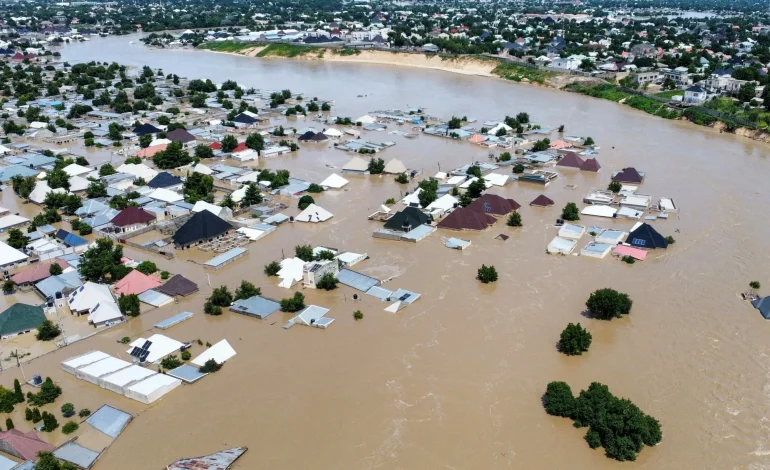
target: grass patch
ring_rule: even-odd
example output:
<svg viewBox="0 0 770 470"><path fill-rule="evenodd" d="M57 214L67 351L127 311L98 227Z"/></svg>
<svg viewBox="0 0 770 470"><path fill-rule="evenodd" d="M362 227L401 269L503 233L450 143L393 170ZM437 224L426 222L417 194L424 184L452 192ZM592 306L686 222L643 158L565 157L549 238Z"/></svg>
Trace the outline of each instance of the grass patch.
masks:
<svg viewBox="0 0 770 470"><path fill-rule="evenodd" d="M516 81L521 81L522 79L526 79L532 82L543 84L549 78L557 74L556 73L506 62L501 61L492 71L491 73L505 79Z"/></svg>
<svg viewBox="0 0 770 470"><path fill-rule="evenodd" d="M219 52L239 52L239 51L254 47L254 45L252 44L234 41L222 41L220 42L210 42L204 43L199 45L198 48L201 49Z"/></svg>
<svg viewBox="0 0 770 470"><path fill-rule="evenodd" d="M345 48L341 48L343 49L334 49L332 50L333 54L343 56L349 56L360 55L361 51L357 49Z"/></svg>
<svg viewBox="0 0 770 470"><path fill-rule="evenodd" d="M667 106L655 100L643 96L633 95L626 99L625 104L636 109L638 109L647 113L666 119L676 119L682 115L677 111L669 109Z"/></svg>
<svg viewBox="0 0 770 470"><path fill-rule="evenodd" d="M318 56L320 50L321 53L319 57L323 56L322 52L326 49L316 47L295 45L289 44L277 43L275 44L270 44L258 53L257 52L256 57L277 57L292 58L304 56L310 54L315 54Z"/></svg>
<svg viewBox="0 0 770 470"><path fill-rule="evenodd" d="M593 97L618 102L624 99L626 99L634 95L618 90L615 85L609 84L605 84L592 87L588 87L577 84L573 84L566 87L567 90Z"/></svg>
<svg viewBox="0 0 770 470"><path fill-rule="evenodd" d="M660 92L655 94L655 96L665 99L671 99L675 96L683 96L685 91L681 90L668 90L670 91L666 91Z"/></svg>

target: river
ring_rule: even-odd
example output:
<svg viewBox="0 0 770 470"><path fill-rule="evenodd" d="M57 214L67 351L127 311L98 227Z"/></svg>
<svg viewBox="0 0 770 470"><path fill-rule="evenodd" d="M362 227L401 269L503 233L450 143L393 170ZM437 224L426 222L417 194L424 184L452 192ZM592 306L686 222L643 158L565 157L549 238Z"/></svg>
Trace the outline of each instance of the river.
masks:
<svg viewBox="0 0 770 470"><path fill-rule="evenodd" d="M63 47L65 61L113 61L132 66L146 65L189 78L231 79L260 89L289 89L334 100L334 114L354 117L376 109L422 106L436 116L466 115L484 121L524 111L544 126L566 125L566 135L591 135L601 147L599 174L559 170L561 176L546 189L521 183L491 190L522 203L523 229L511 229L501 221L486 232L457 234L440 230L418 244L372 239L371 234L380 224L365 219L380 203L404 190L388 176L352 176L348 191L318 195L315 201L336 215L320 226L289 225L250 246L249 256L211 275L212 286L251 280L272 298L290 295L262 274L262 266L302 242L370 254L370 259L353 268L380 278L398 276L385 287L404 287L422 294L422 299L395 315L382 310L387 305L367 299L353 303L349 287L330 292L305 291L308 302L328 307L336 321L329 329L280 328L289 315L276 314L263 322L228 312L218 318L202 315L202 302L211 290L201 266L184 261L191 256L183 252L173 261L155 260L161 269L184 273L200 284L201 292L173 306L149 312L123 326L30 362L24 371L49 374L64 387L64 399L94 409L106 401L137 416L99 461L95 469L158 469L176 459L246 444L250 449L234 468L382 469L491 469L495 468L652 469L714 468L755 469L770 467L770 441L767 321L737 296L754 278L769 284L768 244L770 225L762 221L768 199L768 146L681 122L669 122L617 104L545 88L487 78L388 66L257 59L205 52L146 49L133 36L104 38ZM238 353L222 370L145 407L61 372L59 364L66 357L97 348L117 355L121 336L135 337L159 320L188 309L197 315L165 333L177 339L229 340ZM676 198L681 214L654 224L661 233L675 236L678 243L631 266L612 259L548 256L543 249L556 232L552 225L566 202L579 202L589 189L606 187L612 170L631 165L647 174L641 193ZM548 381L565 380L576 392L597 380L661 421L665 438L659 446L642 450L636 463L618 463L589 448L569 420L547 416L539 402ZM385 160L395 157L428 174L487 156L481 148L422 135L412 140L373 131L363 137L376 141L393 140L398 144L382 153ZM294 175L318 182L351 157L324 144L303 146L296 156L272 158L259 166L290 169ZM581 316L589 292L606 286L629 293L635 304L629 317L604 323ZM560 333L568 322L581 322L594 336L589 353L566 358L554 349ZM495 285L482 285L473 278L481 263L496 265L501 277ZM473 245L465 251L446 250L442 242L451 235L471 239ZM628 230L633 222L586 218L581 223ZM542 192L557 202L551 209L534 209L527 204ZM4 372L3 385L9 385L17 371ZM148 255L126 249L126 254L143 260ZM366 315L360 322L351 317L357 308ZM494 239L500 232L512 236L507 242Z"/></svg>

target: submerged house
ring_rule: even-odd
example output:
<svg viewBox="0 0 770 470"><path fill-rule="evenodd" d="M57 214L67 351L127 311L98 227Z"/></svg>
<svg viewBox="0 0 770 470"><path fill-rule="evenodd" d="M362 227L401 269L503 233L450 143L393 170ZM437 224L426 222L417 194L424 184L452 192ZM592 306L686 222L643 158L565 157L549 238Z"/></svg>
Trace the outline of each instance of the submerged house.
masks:
<svg viewBox="0 0 770 470"><path fill-rule="evenodd" d="M342 173L357 174L368 174L368 162L361 157L355 156L342 167Z"/></svg>
<svg viewBox="0 0 770 470"><path fill-rule="evenodd" d="M468 207L456 209L441 221L438 225L439 228L454 230L483 230L494 224L498 219L486 213L474 211Z"/></svg>
<svg viewBox="0 0 770 470"><path fill-rule="evenodd" d="M422 225L429 224L432 222L432 217L415 207L406 207L406 208L398 212L388 219L384 225L384 228L390 230L408 232Z"/></svg>
<svg viewBox="0 0 770 470"><path fill-rule="evenodd" d="M636 169L632 167L628 167L616 172L612 177L612 180L615 181L626 184L642 184L644 177L644 173L639 173Z"/></svg>
<svg viewBox="0 0 770 470"><path fill-rule="evenodd" d="M121 211L118 215L111 220L111 224L115 227L117 232L131 232L142 228L156 221L156 215L145 210L135 207L127 207Z"/></svg>
<svg viewBox="0 0 770 470"><path fill-rule="evenodd" d="M46 320L42 307L29 305L21 303L16 303L0 314L0 339L5 339L34 331Z"/></svg>
<svg viewBox="0 0 770 470"><path fill-rule="evenodd" d="M199 242L211 240L222 236L234 228L231 224L212 213L207 210L196 213L183 225L178 229L172 237L176 246L183 248L187 248Z"/></svg>
<svg viewBox="0 0 770 470"><path fill-rule="evenodd" d="M634 247L650 250L660 248L666 249L668 245L668 240L658 232L650 225L646 223L643 223L635 229L631 231L627 239L627 243Z"/></svg>
<svg viewBox="0 0 770 470"><path fill-rule="evenodd" d="M555 204L553 200L542 194L538 196L531 202L530 201L530 206L543 207L547 207L551 206Z"/></svg>
<svg viewBox="0 0 770 470"><path fill-rule="evenodd" d="M494 194L484 194L467 206L467 209L496 216L504 216L514 211L518 210L521 206L514 199L507 199Z"/></svg>

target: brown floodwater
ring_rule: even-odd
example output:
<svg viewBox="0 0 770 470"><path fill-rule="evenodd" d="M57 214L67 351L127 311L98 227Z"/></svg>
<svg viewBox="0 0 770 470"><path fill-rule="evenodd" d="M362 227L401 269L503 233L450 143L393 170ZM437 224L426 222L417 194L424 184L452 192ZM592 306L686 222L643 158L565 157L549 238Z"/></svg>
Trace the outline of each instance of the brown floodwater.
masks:
<svg viewBox="0 0 770 470"><path fill-rule="evenodd" d="M202 291L169 307L145 311L138 319L25 364L24 373L49 375L64 387L64 396L51 409L66 401L94 410L105 402L137 416L97 463L96 469L158 469L176 459L242 445L251 448L235 468L338 469L529 468L760 469L770 465L767 321L736 295L752 280L770 283L767 251L770 227L762 218L769 198L766 181L770 168L767 145L684 123L666 121L608 102L528 85L434 71L383 66L255 59L202 52L145 49L134 36L95 40L63 47L63 58L70 61L115 60L127 65L156 67L191 78L231 79L262 89L288 89L335 99L334 114L354 117L376 109L423 106L434 116L468 115L483 121L526 110L542 126L566 125L566 135L591 135L601 147L599 174L565 170L548 188L516 183L490 191L521 202L524 228L507 228L502 220L486 232L461 234L440 230L418 244L373 239L370 234L381 225L365 219L381 202L406 190L389 176L350 176L349 190L318 195L316 202L336 215L323 225L288 224L248 247L250 255L219 271L206 273L197 263L210 255L180 252L172 262L126 247L127 256L155 261L161 268L193 278ZM262 273L263 266L302 242L370 254L355 269L422 294L421 300L394 315L383 310L386 305L367 296L356 302L347 286L331 292L304 291L308 302L328 307L335 323L326 330L301 327L281 328L290 315L277 313L263 321L227 312L218 318L202 315L202 303L215 285L236 286L243 278L255 283L271 298L291 295ZM681 214L654 224L661 233L674 235L678 243L631 266L614 260L546 255L544 246L555 235L554 222L565 202L580 202L584 193L607 185L612 170L630 165L648 174L640 193L675 198ZM179 340L229 341L238 353L220 372L180 388L149 408L61 372L60 361L95 348L126 357L120 337L142 335L158 321L185 309L197 315L164 333ZM589 448L569 420L547 416L539 402L548 381L565 380L575 392L598 380L660 420L665 435L659 447L643 449L635 463L618 463ZM371 131L364 138L398 143L380 154L386 160L395 157L429 175L487 156L482 148L423 135L413 140ZM293 175L318 182L351 157L326 145L306 145L295 155L263 160L258 166L290 169ZM629 317L608 322L587 319L581 313L590 292L606 286L630 293L635 305ZM580 357L565 357L554 349L560 332L570 322L581 322L594 335L592 350ZM496 265L501 277L495 285L482 285L473 278L481 263ZM463 252L444 248L443 241L452 235L470 239L473 245ZM634 222L586 218L583 224L629 229ZM557 204L541 210L527 204L543 191ZM2 373L3 386L21 373L15 368ZM58 443L64 440L59 432L44 437ZM361 322L351 318L357 308L366 315ZM505 242L494 239L500 232L512 237ZM19 416L16 427L27 429Z"/></svg>

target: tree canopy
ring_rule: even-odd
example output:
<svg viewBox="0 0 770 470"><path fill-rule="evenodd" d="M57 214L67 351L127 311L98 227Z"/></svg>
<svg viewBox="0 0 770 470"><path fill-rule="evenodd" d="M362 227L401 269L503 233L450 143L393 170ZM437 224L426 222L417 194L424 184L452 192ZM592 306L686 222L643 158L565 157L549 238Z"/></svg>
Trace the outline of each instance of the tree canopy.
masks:
<svg viewBox="0 0 770 470"><path fill-rule="evenodd" d="M577 324L569 323L567 327L562 331L558 345L559 351L567 355L581 355L589 349L592 341L592 335L578 323Z"/></svg>
<svg viewBox="0 0 770 470"><path fill-rule="evenodd" d="M596 291L591 294L586 302L586 306L592 317L605 320L610 320L613 318L620 318L624 315L629 314L632 307L633 302L627 294L619 292L610 288L604 288Z"/></svg>
<svg viewBox="0 0 770 470"><path fill-rule="evenodd" d="M172 142L165 148L167 149L157 152L153 157L153 161L158 168L163 169L177 168L181 166L189 164L193 161L192 157L184 150L182 144L179 142Z"/></svg>
<svg viewBox="0 0 770 470"><path fill-rule="evenodd" d="M197 172L188 176L183 185L183 193L186 202L194 204L196 202L201 200L212 204L214 200L214 180L212 176L202 174Z"/></svg>
<svg viewBox="0 0 770 470"><path fill-rule="evenodd" d="M491 265L489 266L483 265L478 269L477 273L477 277L481 282L485 284L498 281L498 274L495 267Z"/></svg>
<svg viewBox="0 0 770 470"><path fill-rule="evenodd" d="M85 280L95 282L114 282L121 279L132 270L121 263L123 252L121 245L114 245L113 240L108 238L101 238L96 240L96 245L90 248L84 252L80 260L79 269L81 275Z"/></svg>

